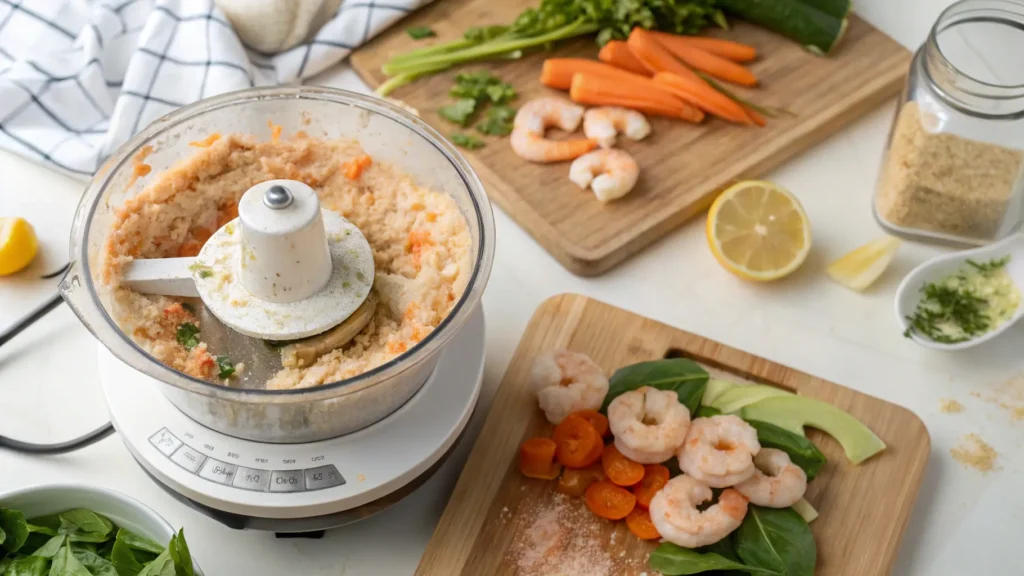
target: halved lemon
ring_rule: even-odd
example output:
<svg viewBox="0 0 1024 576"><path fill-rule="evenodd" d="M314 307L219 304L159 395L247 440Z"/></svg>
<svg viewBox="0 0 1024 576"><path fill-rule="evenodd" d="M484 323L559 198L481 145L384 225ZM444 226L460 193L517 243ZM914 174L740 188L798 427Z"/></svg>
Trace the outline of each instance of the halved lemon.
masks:
<svg viewBox="0 0 1024 576"><path fill-rule="evenodd" d="M831 278L843 285L855 291L862 291L866 289L878 279L892 261L901 243L899 239L892 237L884 236L859 247L848 253L829 265L827 272Z"/></svg>
<svg viewBox="0 0 1024 576"><path fill-rule="evenodd" d="M0 217L0 276L10 275L26 267L35 257L38 251L38 242L33 228L25 219L18 217Z"/></svg>
<svg viewBox="0 0 1024 576"><path fill-rule="evenodd" d="M781 278L793 272L805 261L811 246L811 236L809 220L797 198L787 190L766 181L744 181L729 187L713 202L708 214L706 232L712 254L724 268L744 279L759 281L768 281Z"/></svg>

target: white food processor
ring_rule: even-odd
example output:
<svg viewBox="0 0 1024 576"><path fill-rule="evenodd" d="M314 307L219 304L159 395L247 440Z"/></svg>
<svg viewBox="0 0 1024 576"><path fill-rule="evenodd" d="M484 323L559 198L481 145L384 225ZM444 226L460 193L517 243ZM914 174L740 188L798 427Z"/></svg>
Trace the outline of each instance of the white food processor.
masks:
<svg viewBox="0 0 1024 576"><path fill-rule="evenodd" d="M491 206L469 164L444 138L418 118L382 100L335 89L311 87L276 87L236 92L197 102L161 118L123 146L93 180L80 204L73 223L70 267L59 287L62 296L98 341L100 378L114 426L137 461L154 480L173 495L231 527L290 533L320 531L364 518L396 502L426 480L452 450L474 410L481 387L484 357L484 321L480 300L490 272L495 245ZM197 379L156 360L119 328L113 317L113 290L101 280L102 253L119 208L153 179L135 182L135 160L144 149L154 177L197 151L188 144L214 134L246 134L265 141L273 136L268 120L288 134L303 130L311 139L355 139L375 162L389 163L424 187L450 195L469 226L472 266L467 286L448 315L431 333L396 358L353 378L309 388L274 390L264 388L268 377L281 368L280 346L326 339L332 347L360 332L374 310L374 259L363 233L341 215L321 207L314 189L298 180L273 180L256 184L242 195L237 218L216 230L195 258L137 260L126 266L122 283L137 292L184 297L199 319L203 342L245 368L220 384Z"/></svg>

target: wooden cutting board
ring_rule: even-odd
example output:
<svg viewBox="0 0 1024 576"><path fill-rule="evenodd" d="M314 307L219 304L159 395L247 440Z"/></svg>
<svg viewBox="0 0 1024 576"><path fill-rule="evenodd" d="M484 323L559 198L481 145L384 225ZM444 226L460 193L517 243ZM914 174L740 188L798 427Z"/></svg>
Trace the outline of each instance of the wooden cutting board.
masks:
<svg viewBox="0 0 1024 576"><path fill-rule="evenodd" d="M768 31L740 22L723 35L755 46L762 57L751 66L763 84L757 91L735 90L762 105L787 108L794 116L777 118L761 129L738 127L714 119L697 126L674 120L652 119L653 134L642 142L623 144L641 166L641 178L631 195L605 206L567 180L568 163L541 165L527 163L513 153L506 139L489 138L486 148L465 153L481 178L490 197L571 272L587 276L601 274L705 209L717 192L735 180L754 177L767 172L898 93L911 56L904 48L856 16L851 17L847 33L836 53L826 58L813 56L794 42ZM429 43L413 41L404 30L415 25L426 25L437 31L439 41L456 39L470 26L511 22L523 9L537 1L437 0L357 51L352 57L353 68L374 88L386 79L379 69L390 57ZM552 55L596 58L597 46L588 37L513 62L467 65L459 71L488 67L520 92L519 104L540 96L563 94L540 85L538 78L543 59ZM449 95L456 69L400 88L391 95L418 109L425 120L447 136L459 128L437 117L436 110L450 101Z"/></svg>
<svg viewBox="0 0 1024 576"><path fill-rule="evenodd" d="M821 515L811 524L818 550L816 575L869 576L889 574L920 485L930 451L930 438L922 420L906 409L579 295L561 295L548 300L535 312L505 374L486 421L416 573L420 576L532 575L518 569L524 540L528 540L539 513L564 498L553 490L555 482L527 479L518 472L518 445L527 438L552 433L528 384L532 360L542 352L564 347L589 354L608 374L622 365L663 357L670 350L698 361L714 372L723 370L728 376L777 386L834 404L865 422L888 446L885 451L856 467L850 464L837 442L815 430L808 435L829 459L805 495ZM591 534L589 557L579 559L587 576L604 576L595 566L609 566L608 576L652 574L644 559L657 545L634 538L622 523L611 524L585 511L580 499L570 499L564 514L574 522L571 535Z"/></svg>

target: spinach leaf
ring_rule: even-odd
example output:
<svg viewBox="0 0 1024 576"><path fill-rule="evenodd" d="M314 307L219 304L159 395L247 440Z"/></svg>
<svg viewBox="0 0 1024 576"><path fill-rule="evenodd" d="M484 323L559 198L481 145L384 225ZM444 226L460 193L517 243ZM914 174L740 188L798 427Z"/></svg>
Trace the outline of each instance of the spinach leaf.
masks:
<svg viewBox="0 0 1024 576"><path fill-rule="evenodd" d="M606 412L608 406L617 396L644 386L649 386L662 390L673 390L678 394L680 402L688 407L691 413L695 413L698 407L709 377L708 373L695 362L681 357L636 363L616 370L609 381L609 390L600 411Z"/></svg>
<svg viewBox="0 0 1024 576"><path fill-rule="evenodd" d="M700 418L716 416L721 414L721 411L717 409L710 406L704 405L700 405L694 415L694 418Z"/></svg>
<svg viewBox="0 0 1024 576"><path fill-rule="evenodd" d="M649 566L665 576L682 576L720 570L737 570L753 574L768 575L775 575L779 573L757 567L748 566L715 553L707 552L703 553L695 550L685 549L670 543L663 543L649 556Z"/></svg>
<svg viewBox="0 0 1024 576"><path fill-rule="evenodd" d="M66 543L67 535L58 535L53 537L42 546L35 550L31 555L32 556L47 558L52 558Z"/></svg>
<svg viewBox="0 0 1024 576"><path fill-rule="evenodd" d="M430 28L426 26L415 26L407 29L407 33L414 41L436 36L436 33Z"/></svg>
<svg viewBox="0 0 1024 576"><path fill-rule="evenodd" d="M26 525L30 533L37 533L42 534L48 536L55 536L58 534L57 530L53 529L49 527L45 526L36 525L30 522Z"/></svg>
<svg viewBox="0 0 1024 576"><path fill-rule="evenodd" d="M9 557L5 558L0 556L0 575L4 575L7 569L14 560L14 559Z"/></svg>
<svg viewBox="0 0 1024 576"><path fill-rule="evenodd" d="M46 558L30 556L15 559L8 565L3 573L6 576L47 576L50 565L50 560ZM0 567L4 563L0 561ZM52 570L48 573L53 574Z"/></svg>
<svg viewBox="0 0 1024 576"><path fill-rule="evenodd" d="M113 523L108 519L88 509L73 509L59 515L61 523L58 533L70 535L72 541L103 542L108 538L108 534L113 530Z"/></svg>
<svg viewBox="0 0 1024 576"><path fill-rule="evenodd" d="M77 560L94 576L119 576L115 567L112 563L93 552L84 549L72 548L72 551Z"/></svg>
<svg viewBox="0 0 1024 576"><path fill-rule="evenodd" d="M142 571L143 567L141 563L137 560L131 549L119 536L112 545L110 560L120 576L136 576Z"/></svg>
<svg viewBox="0 0 1024 576"><path fill-rule="evenodd" d="M793 433L771 423L754 420L746 421L757 430L758 440L762 447L774 448L785 451L789 456L792 462L805 471L808 480L812 480L817 474L826 461L825 455L807 438Z"/></svg>
<svg viewBox="0 0 1024 576"><path fill-rule="evenodd" d="M107 560L111 560L112 552L115 540L108 540L103 546L99 548L96 552L99 556Z"/></svg>
<svg viewBox="0 0 1024 576"><path fill-rule="evenodd" d="M166 550L145 567L137 576L176 576L176 571L175 564L168 550Z"/></svg>
<svg viewBox="0 0 1024 576"><path fill-rule="evenodd" d="M2 530L4 529L0 528L0 544L1 546L6 538L6 533ZM0 572L1 575L3 573L1 572Z"/></svg>
<svg viewBox="0 0 1024 576"><path fill-rule="evenodd" d="M30 527L30 532L38 531L51 536L56 535L61 525L60 514L58 513L34 518L27 520ZM33 530L32 527L40 528L38 530ZM50 532L44 532L44 530L48 530Z"/></svg>
<svg viewBox="0 0 1024 576"><path fill-rule="evenodd" d="M53 558L49 576L92 576L90 572L84 567L71 550L70 546L64 545L60 550Z"/></svg>
<svg viewBox="0 0 1024 576"><path fill-rule="evenodd" d="M460 98L452 104L444 106L438 109L438 115L444 119L461 126L467 126L469 123L476 109L477 101L472 98Z"/></svg>
<svg viewBox="0 0 1024 576"><path fill-rule="evenodd" d="M117 541L122 542L130 548L136 550L147 552L158 555L164 552L165 548L159 544L149 539L134 533L124 528L120 528L116 536Z"/></svg>
<svg viewBox="0 0 1024 576"><path fill-rule="evenodd" d="M761 568L783 576L813 576L816 563L816 545L809 526L792 508L780 509L772 509L751 505L743 522L734 537L736 552L746 565Z"/></svg>
<svg viewBox="0 0 1024 576"><path fill-rule="evenodd" d="M29 535L28 525L22 513L15 510L0 508L0 528L5 532L5 537L2 546L9 554L17 552L24 544Z"/></svg>
<svg viewBox="0 0 1024 576"><path fill-rule="evenodd" d="M183 529L180 529L178 534L172 537L167 549L173 561L177 576L194 576L194 571L192 559L185 539Z"/></svg>

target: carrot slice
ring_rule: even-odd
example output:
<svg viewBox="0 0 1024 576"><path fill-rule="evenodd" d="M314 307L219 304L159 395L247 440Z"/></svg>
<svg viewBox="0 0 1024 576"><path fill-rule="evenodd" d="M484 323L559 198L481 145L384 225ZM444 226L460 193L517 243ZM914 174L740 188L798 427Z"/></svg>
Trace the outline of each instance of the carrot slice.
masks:
<svg viewBox="0 0 1024 576"><path fill-rule="evenodd" d="M751 124L752 121L744 107L715 89L702 79L696 75L684 77L671 73L656 73L654 81L681 98L706 111L720 118L739 124Z"/></svg>
<svg viewBox="0 0 1024 576"><path fill-rule="evenodd" d="M688 66L706 73L722 80L745 86L755 86L758 82L756 76L742 65L685 43L671 42L665 42L662 36L652 32L647 32L669 52Z"/></svg>
<svg viewBox="0 0 1024 576"><path fill-rule="evenodd" d="M695 123L701 122L704 113L663 89L650 89L654 83L640 76L632 75L648 83L631 83L584 73L577 73L573 78L569 97L577 103L595 106L619 106L636 110L649 114L678 118Z"/></svg>
<svg viewBox="0 0 1024 576"><path fill-rule="evenodd" d="M555 442L549 438L535 437L524 441L520 449L520 470L523 475L532 478L551 480L557 477L561 470L561 466L554 462L556 450Z"/></svg>
<svg viewBox="0 0 1024 576"><path fill-rule="evenodd" d="M622 81L634 81L651 75L645 68L638 75L628 70L598 61L580 58L549 58L544 61L540 78L542 84L551 88L566 90L570 89L572 79L575 74L584 73L589 75L614 78L618 78Z"/></svg>
<svg viewBox="0 0 1024 576"><path fill-rule="evenodd" d="M602 455L598 446L604 446L601 436L589 421L577 415L571 414L556 426L552 438L556 446L556 459L565 466L575 468L582 468L594 463Z"/></svg>
<svg viewBox="0 0 1024 576"><path fill-rule="evenodd" d="M648 510L637 506L626 516L625 521L629 531L642 540L652 540L660 538L661 536L657 529L653 524Z"/></svg>
<svg viewBox="0 0 1024 576"><path fill-rule="evenodd" d="M680 62L647 30L637 27L632 30L627 40L627 45L636 57L640 61L653 73L668 72L684 77L690 77L699 78L695 73Z"/></svg>
<svg viewBox="0 0 1024 576"><path fill-rule="evenodd" d="M611 520L619 520L626 517L634 509L636 502L635 496L624 488L608 482L602 481L590 485L585 492L585 502L588 508L597 516Z"/></svg>
<svg viewBox="0 0 1024 576"><path fill-rule="evenodd" d="M591 423L600 436L604 437L608 435L609 425L607 417L596 410L582 410L572 413Z"/></svg>
<svg viewBox="0 0 1024 576"><path fill-rule="evenodd" d="M364 170L372 164L372 158L368 155L363 154L344 163L345 175L348 180L358 180Z"/></svg>
<svg viewBox="0 0 1024 576"><path fill-rule="evenodd" d="M618 485L627 487L635 485L642 480L645 473L644 466L629 459L623 455L612 444L605 447L601 456L601 460L603 469L610 481Z"/></svg>
<svg viewBox="0 0 1024 576"><path fill-rule="evenodd" d="M626 42L619 40L613 40L606 43L601 49L598 54L598 58L601 62L641 75L650 76L651 72L632 52L629 48Z"/></svg>
<svg viewBox="0 0 1024 576"><path fill-rule="evenodd" d="M589 486L595 482L604 481L607 479L600 465L595 464L584 468L578 469L566 468L561 476L555 489L559 492L574 497L582 497Z"/></svg>
<svg viewBox="0 0 1024 576"><path fill-rule="evenodd" d="M692 47L735 62L749 62L756 58L757 52L754 47L734 41L724 39L701 36L689 36L673 34L664 32L650 31L650 33L670 51L675 52L675 47Z"/></svg>
<svg viewBox="0 0 1024 576"><path fill-rule="evenodd" d="M648 508L651 500L657 492L661 490L668 482L670 475L668 468L660 464L653 464L644 466L645 471L642 479L638 484L633 487L633 491L637 498L637 505L643 508Z"/></svg>

